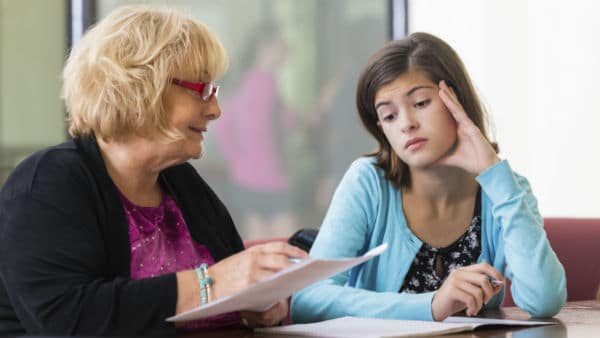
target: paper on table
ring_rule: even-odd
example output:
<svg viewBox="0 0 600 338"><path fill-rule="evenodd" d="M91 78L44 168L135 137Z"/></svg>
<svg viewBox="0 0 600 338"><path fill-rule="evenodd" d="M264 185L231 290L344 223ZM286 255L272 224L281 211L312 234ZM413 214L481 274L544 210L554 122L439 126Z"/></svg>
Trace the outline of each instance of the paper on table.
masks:
<svg viewBox="0 0 600 338"><path fill-rule="evenodd" d="M380 254L388 247L385 243L358 257L331 260L319 259L309 257L245 289L233 294L166 319L169 321L186 321L204 318L223 313L242 310L263 311L267 309L278 301L286 298L305 287L318 281L349 269L354 266L364 262Z"/></svg>
<svg viewBox="0 0 600 338"><path fill-rule="evenodd" d="M544 321L529 321L519 320L497 319L490 318L472 317L468 317L452 316L454 317L449 317L442 322L447 323L451 323L472 324L475 328L487 325L519 326L551 325L555 324L554 322Z"/></svg>
<svg viewBox="0 0 600 338"><path fill-rule="evenodd" d="M419 337L469 331L485 325L526 326L555 324L551 322L518 321L512 320L454 317L449 317L446 321L442 322L385 319L350 317L343 317L336 319L308 324L299 324L277 327L255 329L256 332L269 334L307 336L357 338Z"/></svg>
<svg viewBox="0 0 600 338"><path fill-rule="evenodd" d="M470 326L463 324L453 324L436 322L401 320L393 320L369 318L349 317L344 317L336 319L308 324L298 324L276 327L255 329L256 332L271 334L305 336L356 338L402 337L413 337L443 334L467 331L473 330Z"/></svg>

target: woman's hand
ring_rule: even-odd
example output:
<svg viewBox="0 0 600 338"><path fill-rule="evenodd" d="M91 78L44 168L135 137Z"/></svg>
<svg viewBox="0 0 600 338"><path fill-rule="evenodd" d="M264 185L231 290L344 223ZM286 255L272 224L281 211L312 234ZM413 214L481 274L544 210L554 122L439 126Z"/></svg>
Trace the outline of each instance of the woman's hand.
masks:
<svg viewBox="0 0 600 338"><path fill-rule="evenodd" d="M242 321L244 325L251 328L262 327L267 327L277 325L285 319L288 313L288 299L280 301L267 310L263 312L259 312L243 311L241 313Z"/></svg>
<svg viewBox="0 0 600 338"><path fill-rule="evenodd" d="M435 294L432 301L432 311L433 319L437 321L442 321L452 314L466 309L467 316L476 316L483 306L502 289L502 285L493 286L488 277L488 276L498 280L503 280L503 276L495 269L487 263L480 263L453 270L440 288Z"/></svg>
<svg viewBox="0 0 600 338"><path fill-rule="evenodd" d="M496 163L500 160L490 143L486 139L479 128L471 121L458 100L452 88L448 87L444 81L440 81L439 88L439 93L440 97L457 123L457 142L451 151L445 156L441 158L438 164L460 167L469 172L478 175Z"/></svg>
<svg viewBox="0 0 600 338"><path fill-rule="evenodd" d="M213 300L228 295L245 288L293 264L289 261L289 257L306 258L307 252L283 242L273 242L265 244L254 246L241 252L231 256L215 264L208 269L209 274L214 281L211 290Z"/></svg>

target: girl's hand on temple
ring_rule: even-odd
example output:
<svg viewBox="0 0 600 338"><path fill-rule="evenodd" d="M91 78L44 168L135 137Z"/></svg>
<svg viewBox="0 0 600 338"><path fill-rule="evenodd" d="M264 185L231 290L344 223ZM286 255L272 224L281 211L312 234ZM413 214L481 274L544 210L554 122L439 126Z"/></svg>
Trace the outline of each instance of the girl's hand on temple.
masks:
<svg viewBox="0 0 600 338"><path fill-rule="evenodd" d="M502 289L502 284L494 287L490 281L489 277L499 280L503 280L503 276L495 269L487 263L479 263L452 271L440 288L435 294L432 301L432 315L434 320L441 321L458 312L466 309L466 316L472 316L477 315L483 306Z"/></svg>
<svg viewBox="0 0 600 338"><path fill-rule="evenodd" d="M459 167L471 173L478 175L496 163L500 160L493 148L483 135L481 131L470 119L464 110L452 88L448 87L444 80L439 82L439 95L453 117L457 124L457 142L448 154L440 159L437 164L447 165Z"/></svg>
<svg viewBox="0 0 600 338"><path fill-rule="evenodd" d="M212 300L220 298L245 288L293 264L290 261L289 257L302 258L307 257L307 253L299 248L290 245L284 242L273 242L265 244L254 246L229 257L209 267L209 274L214 281L211 290Z"/></svg>
<svg viewBox="0 0 600 338"><path fill-rule="evenodd" d="M259 312L243 311L241 313L242 320L245 326L252 328L273 326L278 324L284 319L285 319L288 313L288 299L280 301L267 310L263 312Z"/></svg>

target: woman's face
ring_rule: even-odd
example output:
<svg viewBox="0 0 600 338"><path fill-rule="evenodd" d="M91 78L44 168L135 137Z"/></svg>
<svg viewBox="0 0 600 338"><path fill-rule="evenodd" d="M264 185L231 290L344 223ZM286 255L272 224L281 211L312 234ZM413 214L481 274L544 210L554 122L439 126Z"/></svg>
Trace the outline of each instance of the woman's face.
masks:
<svg viewBox="0 0 600 338"><path fill-rule="evenodd" d="M201 157L203 153L203 145L205 134L208 130L210 121L219 118L221 113L216 96L211 96L208 101L204 101L199 93L193 91L170 83L167 88L165 95L164 104L168 120L169 126L177 129L184 137L176 142L172 142L167 145L165 151L169 153L167 157L178 158L182 163L192 158L197 159Z"/></svg>
<svg viewBox="0 0 600 338"><path fill-rule="evenodd" d="M392 82L381 87L375 95L375 106L378 118L378 124L395 152L409 167L420 168L426 168L434 164L452 149L457 139L456 123L439 96L439 90L438 85L430 80L422 71L410 70L400 76Z"/></svg>

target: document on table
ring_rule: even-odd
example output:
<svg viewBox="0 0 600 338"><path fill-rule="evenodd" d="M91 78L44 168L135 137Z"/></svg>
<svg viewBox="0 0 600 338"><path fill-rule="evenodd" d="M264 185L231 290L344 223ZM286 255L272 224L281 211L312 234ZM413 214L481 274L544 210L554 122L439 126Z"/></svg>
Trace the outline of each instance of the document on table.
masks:
<svg viewBox="0 0 600 338"><path fill-rule="evenodd" d="M245 289L238 292L166 319L168 321L186 321L208 317L223 313L245 310L258 311L264 311L280 300L289 297L294 293L318 281L347 270L380 254L388 247L385 243L358 257L338 259L318 259L310 257L302 260Z"/></svg>
<svg viewBox="0 0 600 338"><path fill-rule="evenodd" d="M449 317L442 323L464 323L474 325L474 329L478 327L485 326L491 326L495 325L506 326L525 326L548 325L554 325L554 322L544 321L536 321L518 320L496 319L491 318L471 317L466 317L457 316L453 317Z"/></svg>
<svg viewBox="0 0 600 338"><path fill-rule="evenodd" d="M555 324L551 322L522 321L464 317L449 317L445 322L382 319L351 317L343 317L336 319L308 324L298 324L276 327L255 329L256 332L268 334L303 336L312 336L338 338L372 338L419 337L437 335L460 332L471 331L479 327L487 325L519 326L550 325Z"/></svg>

